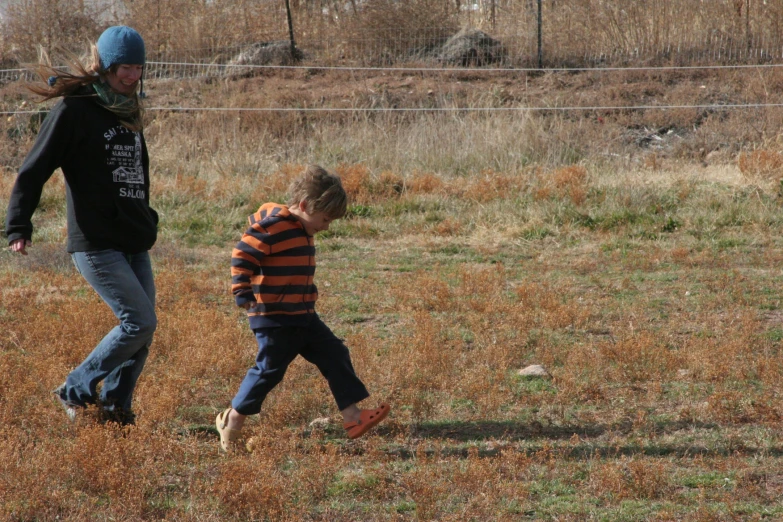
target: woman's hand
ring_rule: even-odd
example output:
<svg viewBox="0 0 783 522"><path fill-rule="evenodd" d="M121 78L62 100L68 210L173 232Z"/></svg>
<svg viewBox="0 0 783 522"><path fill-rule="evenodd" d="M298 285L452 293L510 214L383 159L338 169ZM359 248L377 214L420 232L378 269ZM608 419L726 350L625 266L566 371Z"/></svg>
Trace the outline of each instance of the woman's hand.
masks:
<svg viewBox="0 0 783 522"><path fill-rule="evenodd" d="M32 241L25 239L19 239L11 242L9 246L12 252L17 252L23 255L27 255L26 248L32 246Z"/></svg>

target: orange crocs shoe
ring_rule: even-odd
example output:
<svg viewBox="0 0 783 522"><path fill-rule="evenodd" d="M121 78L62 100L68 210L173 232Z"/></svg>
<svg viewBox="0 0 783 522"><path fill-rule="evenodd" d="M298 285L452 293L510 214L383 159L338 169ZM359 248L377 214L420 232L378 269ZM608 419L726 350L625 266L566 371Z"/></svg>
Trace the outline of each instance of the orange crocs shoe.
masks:
<svg viewBox="0 0 783 522"><path fill-rule="evenodd" d="M348 422L344 423L344 426L350 439L354 439L360 437L387 417L390 411L390 406L384 403L380 405L377 409L371 410L361 410L359 422Z"/></svg>

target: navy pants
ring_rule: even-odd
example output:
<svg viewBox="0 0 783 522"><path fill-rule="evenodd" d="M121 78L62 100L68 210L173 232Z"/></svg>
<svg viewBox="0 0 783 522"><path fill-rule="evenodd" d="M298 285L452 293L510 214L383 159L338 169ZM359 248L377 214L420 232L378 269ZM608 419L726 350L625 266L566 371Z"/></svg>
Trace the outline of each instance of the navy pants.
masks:
<svg viewBox="0 0 783 522"><path fill-rule="evenodd" d="M351 362L348 349L316 315L306 327L294 326L285 326L253 329L259 347L255 366L249 369L241 384L238 392L232 401L232 408L242 415L251 415L259 413L263 402L270 391L281 382L289 365L299 355L317 367L326 380L340 411L368 397L369 393L356 375Z"/></svg>

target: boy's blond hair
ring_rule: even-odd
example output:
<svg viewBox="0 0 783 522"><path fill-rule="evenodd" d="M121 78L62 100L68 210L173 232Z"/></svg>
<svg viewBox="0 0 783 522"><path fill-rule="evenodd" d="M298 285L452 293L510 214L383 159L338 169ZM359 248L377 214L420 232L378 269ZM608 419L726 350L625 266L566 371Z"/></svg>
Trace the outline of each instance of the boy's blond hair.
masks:
<svg viewBox="0 0 783 522"><path fill-rule="evenodd" d="M347 195L338 176L317 165L308 165L302 175L295 179L289 187L289 206L295 206L305 201L307 213L324 212L330 219L340 219L347 213Z"/></svg>

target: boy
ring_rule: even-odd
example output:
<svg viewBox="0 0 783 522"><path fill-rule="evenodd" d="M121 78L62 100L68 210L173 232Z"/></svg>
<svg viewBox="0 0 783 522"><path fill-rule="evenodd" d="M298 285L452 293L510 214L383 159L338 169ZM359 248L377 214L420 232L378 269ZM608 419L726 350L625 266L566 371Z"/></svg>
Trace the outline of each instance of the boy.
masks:
<svg viewBox="0 0 783 522"><path fill-rule="evenodd" d="M370 395L355 373L347 348L320 319L313 308L319 294L313 280L315 269L314 235L329 228L331 222L344 216L347 208L347 196L338 177L317 165L311 165L289 187L289 206L267 203L249 218L250 226L232 253L232 291L238 306L245 308L259 347L255 366L248 370L230 407L217 416L216 424L220 437L220 446L225 451L236 451L242 427L247 416L259 413L264 398L282 379L289 364L299 355L316 365L326 380L341 412L348 438L358 438L389 415L390 407L384 403L374 410L359 409L356 404Z"/></svg>

